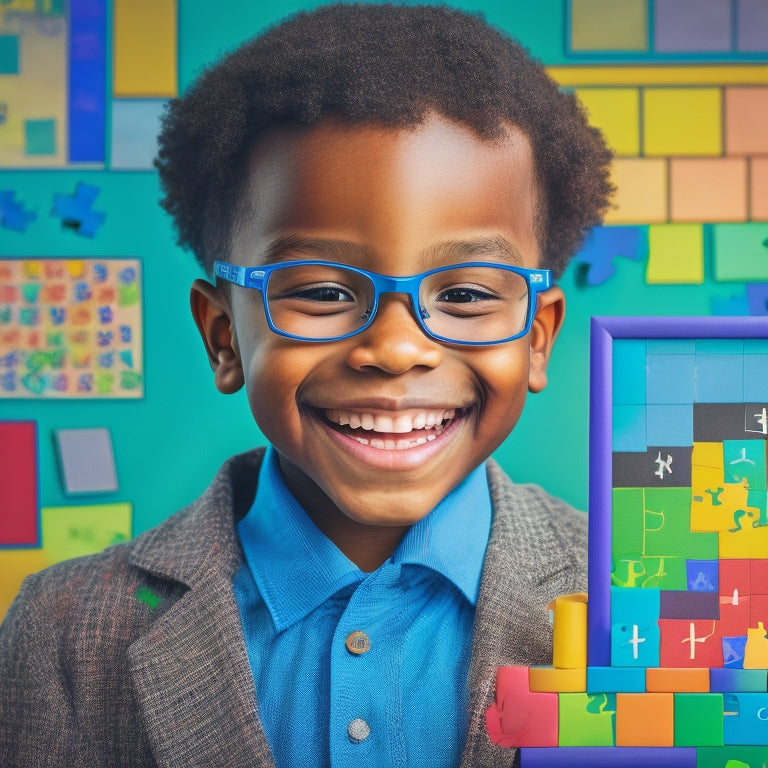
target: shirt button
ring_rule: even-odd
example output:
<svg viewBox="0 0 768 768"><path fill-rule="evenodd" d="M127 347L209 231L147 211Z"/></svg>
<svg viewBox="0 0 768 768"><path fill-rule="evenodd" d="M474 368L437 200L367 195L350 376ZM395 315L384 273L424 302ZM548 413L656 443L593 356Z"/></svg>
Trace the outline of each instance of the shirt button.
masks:
<svg viewBox="0 0 768 768"><path fill-rule="evenodd" d="M369 650L371 646L369 637L362 631L357 630L350 633L345 640L345 645L349 652L355 655L360 655L365 653Z"/></svg>
<svg viewBox="0 0 768 768"><path fill-rule="evenodd" d="M370 728L366 721L360 718L355 718L348 724L348 737L353 744L357 744L366 740L370 734Z"/></svg>

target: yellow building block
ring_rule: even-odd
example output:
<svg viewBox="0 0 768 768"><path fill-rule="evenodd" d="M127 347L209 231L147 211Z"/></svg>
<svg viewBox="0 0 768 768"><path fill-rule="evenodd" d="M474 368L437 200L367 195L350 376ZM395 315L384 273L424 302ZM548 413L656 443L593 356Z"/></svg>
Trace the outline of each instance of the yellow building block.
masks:
<svg viewBox="0 0 768 768"><path fill-rule="evenodd" d="M587 653L587 595L583 593L562 596L557 598L549 604L548 609L553 611L553 667L565 669L586 669Z"/></svg>
<svg viewBox="0 0 768 768"><path fill-rule="evenodd" d="M703 227L699 224L663 224L649 226L649 254L647 264L646 281L651 284L700 284L704 282L704 248Z"/></svg>
<svg viewBox="0 0 768 768"><path fill-rule="evenodd" d="M531 692L550 692L554 693L569 692L586 692L586 669L565 669L552 667L534 666L529 669L529 686Z"/></svg>
<svg viewBox="0 0 768 768"><path fill-rule="evenodd" d="M613 199L613 205L605 217L606 224L642 224L666 222L668 218L668 198L667 161L662 159L636 158L616 158L612 164L611 179L617 189Z"/></svg>
<svg viewBox="0 0 768 768"><path fill-rule="evenodd" d="M648 88L643 90L643 154L647 156L721 156L723 146L722 127L722 94L720 88Z"/></svg>
<svg viewBox="0 0 768 768"><path fill-rule="evenodd" d="M590 124L602 131L609 145L617 156L637 156L640 152L640 124L639 111L640 101L639 88L579 88L575 92L587 110Z"/></svg>
<svg viewBox="0 0 768 768"><path fill-rule="evenodd" d="M178 94L177 53L178 45L177 0L114 0L113 9L113 97L172 97Z"/></svg>

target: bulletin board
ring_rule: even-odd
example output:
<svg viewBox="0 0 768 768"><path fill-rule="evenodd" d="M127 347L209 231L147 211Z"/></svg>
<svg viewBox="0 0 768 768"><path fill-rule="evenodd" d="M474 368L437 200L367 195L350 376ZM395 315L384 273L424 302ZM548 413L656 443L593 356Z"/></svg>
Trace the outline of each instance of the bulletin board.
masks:
<svg viewBox="0 0 768 768"><path fill-rule="evenodd" d="M170 223L158 204L161 193L152 163L159 120L166 101L184 91L207 63L286 15L318 2L223 0L213 5L189 0L12 0L0 4L0 262L119 261L136 264L138 293L131 346L132 389L105 396L51 396L0 397L0 422L28 447L34 430L33 462L19 492L34 511L33 544L2 544L3 513L0 509L0 573L8 574L0 600L1 614L23 575L51 559L41 510L98 507L105 525L98 542L117 536L105 514L112 504L129 505L131 536L156 525L202 492L224 459L263 442L241 394L225 398L218 393L188 309L189 285L201 273L190 255L178 249ZM759 0L541 0L535 3L468 0L454 5L484 13L489 21L519 38L542 61L562 88L575 91L615 151L613 174L618 193L605 225L594 231L560 282L568 299L567 319L551 361L547 391L529 398L522 421L495 455L515 480L537 482L581 509L587 508L589 319L594 315L768 315L768 14ZM57 432L70 429L108 430L117 487L73 493L64 480ZM552 471L553 448L564 460ZM0 318L8 316L10 302L0 303ZM7 348L0 377L9 375Z"/></svg>

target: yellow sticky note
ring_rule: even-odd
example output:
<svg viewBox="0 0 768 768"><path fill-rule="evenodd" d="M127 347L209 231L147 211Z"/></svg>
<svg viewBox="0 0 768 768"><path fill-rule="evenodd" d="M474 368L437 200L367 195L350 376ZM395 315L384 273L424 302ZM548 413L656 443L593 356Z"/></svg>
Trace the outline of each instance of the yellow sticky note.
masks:
<svg viewBox="0 0 768 768"><path fill-rule="evenodd" d="M704 280L704 250L703 227L699 224L663 224L649 226L649 255L647 263L646 281L650 284L701 284Z"/></svg>
<svg viewBox="0 0 768 768"><path fill-rule="evenodd" d="M644 158L616 158L612 164L611 179L616 188L612 206L605 218L606 224L644 224L668 221L668 203L667 160Z"/></svg>
<svg viewBox="0 0 768 768"><path fill-rule="evenodd" d="M587 111L590 124L600 129L616 156L638 156L640 148L639 88L579 88L575 92Z"/></svg>
<svg viewBox="0 0 768 768"><path fill-rule="evenodd" d="M176 0L113 0L113 96L118 97L172 97L177 95L178 87L177 55L178 25Z"/></svg>
<svg viewBox="0 0 768 768"><path fill-rule="evenodd" d="M722 97L720 88L672 88L648 88L644 90L643 107L643 154L647 156L719 156L722 151Z"/></svg>

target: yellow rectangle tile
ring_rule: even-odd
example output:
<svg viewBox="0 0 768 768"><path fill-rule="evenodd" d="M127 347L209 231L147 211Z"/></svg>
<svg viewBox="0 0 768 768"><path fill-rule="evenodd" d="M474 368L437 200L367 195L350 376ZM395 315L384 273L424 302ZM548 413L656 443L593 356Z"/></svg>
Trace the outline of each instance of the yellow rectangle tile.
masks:
<svg viewBox="0 0 768 768"><path fill-rule="evenodd" d="M629 224L666 222L668 214L667 161L663 159L631 158L616 158L612 166L612 180L617 189L613 199L613 207L609 210L605 220L609 224Z"/></svg>
<svg viewBox="0 0 768 768"><path fill-rule="evenodd" d="M704 280L704 256L703 227L699 224L664 224L649 226L649 253L647 265L646 282L653 284L701 284Z"/></svg>
<svg viewBox="0 0 768 768"><path fill-rule="evenodd" d="M746 158L671 158L670 163L670 219L674 222L735 222L747 220L748 168Z"/></svg>
<svg viewBox="0 0 768 768"><path fill-rule="evenodd" d="M554 80L563 87L588 86L639 86L670 85L679 86L702 85L765 85L768 81L768 65L733 64L733 65L631 66L619 66L615 65L595 66L548 67L547 71Z"/></svg>
<svg viewBox="0 0 768 768"><path fill-rule="evenodd" d="M114 0L113 15L113 95L117 97L172 97L178 94L178 72L177 53L178 25L176 0Z"/></svg>
<svg viewBox="0 0 768 768"><path fill-rule="evenodd" d="M639 109L640 105L639 88L582 88L575 91L587 110L590 124L600 129L616 155L621 156L638 156L640 149L640 129Z"/></svg>
<svg viewBox="0 0 768 768"><path fill-rule="evenodd" d="M648 88L643 90L643 155L648 156L720 156L723 148L722 131L722 94L720 88Z"/></svg>

